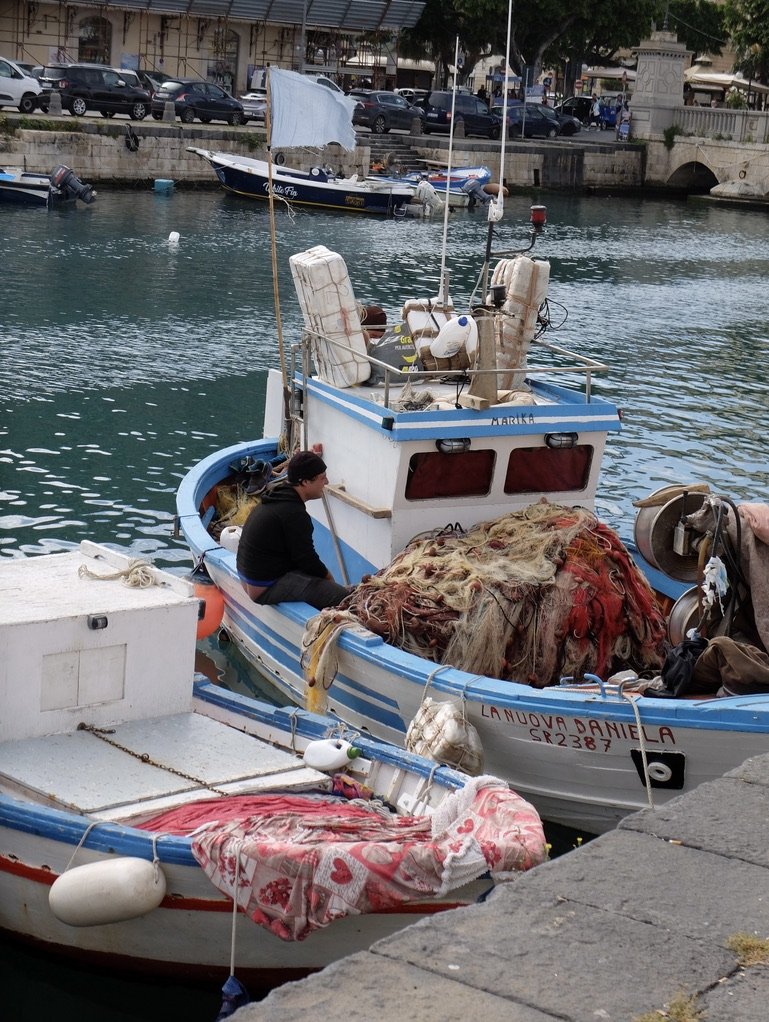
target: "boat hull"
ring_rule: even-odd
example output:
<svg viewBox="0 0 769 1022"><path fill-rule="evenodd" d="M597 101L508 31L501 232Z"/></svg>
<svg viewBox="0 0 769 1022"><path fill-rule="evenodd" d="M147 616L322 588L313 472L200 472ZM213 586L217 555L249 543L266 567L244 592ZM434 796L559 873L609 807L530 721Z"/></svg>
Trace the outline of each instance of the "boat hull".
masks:
<svg viewBox="0 0 769 1022"><path fill-rule="evenodd" d="M308 172L291 170L275 165L270 173L266 162L200 150L192 150L207 160L214 170L221 185L229 193L243 197L265 201L269 199L270 181L275 196L292 204L345 211L381 215L391 215L413 199L414 189L410 186L382 181L356 181L329 176L318 167Z"/></svg>
<svg viewBox="0 0 769 1022"><path fill-rule="evenodd" d="M103 925L72 927L56 919L49 906L49 892L56 877L64 872L76 849L76 842L58 839L36 818L42 833L31 833L32 818L19 811L11 821L4 800L0 800L0 905L0 929L49 952L93 965L160 976L174 976L195 981L226 978L229 972L232 931L232 902L218 893L190 854L189 861L166 862L161 841L161 865L166 877L168 892L159 907L142 917ZM347 917L299 942L284 942L238 912L235 922L235 966L238 977L253 987L267 988L301 976L358 951L430 913L473 902L490 888L489 882L479 881L439 903L416 902L396 912ZM84 849L77 853L77 865L113 860L123 851L118 840L113 854Z"/></svg>
<svg viewBox="0 0 769 1022"><path fill-rule="evenodd" d="M25 173L13 174L0 172L0 202L17 205L48 206L50 190L50 178L46 175L41 175Z"/></svg>
<svg viewBox="0 0 769 1022"><path fill-rule="evenodd" d="M484 752L484 769L506 781L537 808L544 819L597 834L612 828L627 814L663 803L729 771L769 748L769 696L681 700L625 697L615 686L536 689L524 684L471 675L398 650L362 627L343 631L338 641L339 670L327 693L326 712L390 742L403 744L407 730L425 695L441 700L461 700L470 723L477 729ZM225 597L224 626L228 635L283 696L303 706L308 696L300 661L305 624L316 612L304 603L258 606L247 599L237 576L234 554L219 547L203 527L198 511L213 486L227 476L230 464L249 453L253 458L268 457L275 452L274 440L236 446L206 460L190 472L180 488L177 505L183 533L195 558L203 556L209 573ZM316 520L316 542L321 548L330 539ZM651 766L651 784L645 782L643 755Z"/></svg>

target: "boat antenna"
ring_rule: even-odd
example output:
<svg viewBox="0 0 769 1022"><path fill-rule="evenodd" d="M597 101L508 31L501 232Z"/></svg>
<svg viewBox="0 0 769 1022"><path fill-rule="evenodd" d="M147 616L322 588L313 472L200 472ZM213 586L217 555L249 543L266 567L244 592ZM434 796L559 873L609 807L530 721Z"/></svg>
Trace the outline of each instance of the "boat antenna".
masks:
<svg viewBox="0 0 769 1022"><path fill-rule="evenodd" d="M450 190L453 150L458 64L459 54L459 36L457 35L455 43L454 69L452 95L451 118L449 137L448 164L446 174L446 188L444 204L444 219L441 260L440 283L444 310L448 308L449 294L449 275L446 269L447 243L449 211Z"/></svg>
<svg viewBox="0 0 769 1022"><path fill-rule="evenodd" d="M488 288L488 278L494 225L501 220L504 212L505 149L508 119L508 75L511 41L511 32L513 0L508 0L508 10L505 60L503 72L504 79L502 123L500 138L499 188L496 196L490 201L487 214L488 230L485 257L481 276L482 286L482 300L485 300Z"/></svg>
<svg viewBox="0 0 769 1022"><path fill-rule="evenodd" d="M290 401L282 324L278 275L275 210L273 186L273 167L271 137L271 78L269 65L266 71L266 90L265 127L267 141L268 194L270 238L274 304L277 336L284 400L284 415L286 423L285 440L289 443L288 425L290 421Z"/></svg>

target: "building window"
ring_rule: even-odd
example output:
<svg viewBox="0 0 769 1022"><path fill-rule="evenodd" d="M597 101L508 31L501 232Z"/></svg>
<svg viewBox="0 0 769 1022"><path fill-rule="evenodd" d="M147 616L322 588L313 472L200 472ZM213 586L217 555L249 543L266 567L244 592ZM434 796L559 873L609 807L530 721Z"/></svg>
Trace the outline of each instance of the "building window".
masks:
<svg viewBox="0 0 769 1022"><path fill-rule="evenodd" d="M98 63L107 65L111 64L112 40L112 25L106 18L95 16L81 20L79 31L78 58L79 62Z"/></svg>

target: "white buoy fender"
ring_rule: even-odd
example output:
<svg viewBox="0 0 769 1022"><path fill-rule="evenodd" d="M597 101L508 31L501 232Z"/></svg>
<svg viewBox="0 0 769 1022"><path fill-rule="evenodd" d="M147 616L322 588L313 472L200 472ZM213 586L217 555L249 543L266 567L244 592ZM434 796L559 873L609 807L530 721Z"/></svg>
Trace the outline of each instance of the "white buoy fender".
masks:
<svg viewBox="0 0 769 1022"><path fill-rule="evenodd" d="M237 552L240 539L242 532L242 528L238 526L227 526L221 531L219 543L223 548L235 553Z"/></svg>
<svg viewBox="0 0 769 1022"><path fill-rule="evenodd" d="M465 315L450 318L441 328L437 335L430 345L430 353L436 358L453 358L464 346L467 350L471 357L477 347L477 324L472 317Z"/></svg>
<svg viewBox="0 0 769 1022"><path fill-rule="evenodd" d="M307 766L322 771L338 770L360 754L359 750L343 739L323 739L310 742L304 751L303 758Z"/></svg>
<svg viewBox="0 0 769 1022"><path fill-rule="evenodd" d="M85 864L69 870L56 879L49 892L49 905L56 918L70 926L91 926L124 921L144 915L159 905L165 895L166 883L162 869L148 860L131 857L121 857L100 862Z"/></svg>

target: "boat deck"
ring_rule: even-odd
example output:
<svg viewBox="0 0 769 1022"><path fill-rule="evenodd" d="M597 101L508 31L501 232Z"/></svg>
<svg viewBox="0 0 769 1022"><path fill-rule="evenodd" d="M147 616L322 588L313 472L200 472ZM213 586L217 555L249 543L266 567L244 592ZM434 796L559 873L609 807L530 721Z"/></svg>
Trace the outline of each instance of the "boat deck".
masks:
<svg viewBox="0 0 769 1022"><path fill-rule="evenodd" d="M196 800L216 797L220 794L241 794L280 790L300 791L328 786L328 776L305 766L301 757L195 712L123 723L97 732L82 730L0 743L0 790L12 795L19 795L43 805L73 810L102 820L123 820L141 813L153 813Z"/></svg>

